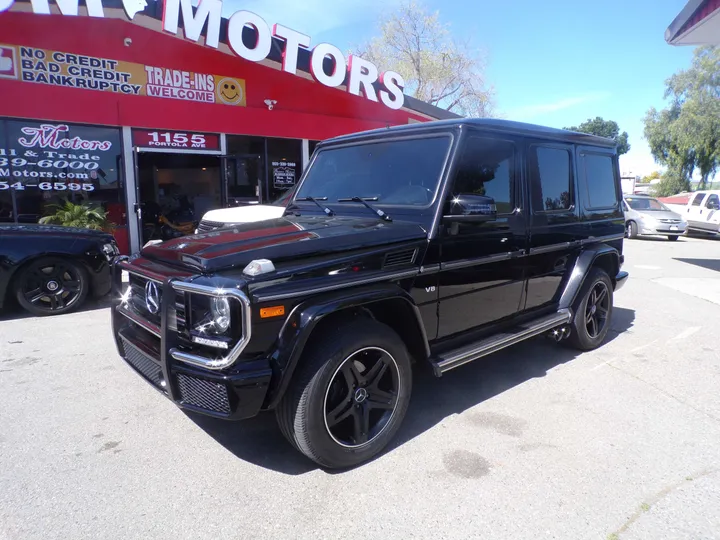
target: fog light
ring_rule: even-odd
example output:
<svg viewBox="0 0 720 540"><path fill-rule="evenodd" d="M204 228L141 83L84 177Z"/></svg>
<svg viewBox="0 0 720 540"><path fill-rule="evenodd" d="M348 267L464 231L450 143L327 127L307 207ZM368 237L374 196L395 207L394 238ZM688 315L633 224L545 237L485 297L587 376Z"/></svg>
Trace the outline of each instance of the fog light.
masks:
<svg viewBox="0 0 720 540"><path fill-rule="evenodd" d="M224 349L228 349L228 345L226 342L197 336L193 336L192 339L193 342L201 345Z"/></svg>

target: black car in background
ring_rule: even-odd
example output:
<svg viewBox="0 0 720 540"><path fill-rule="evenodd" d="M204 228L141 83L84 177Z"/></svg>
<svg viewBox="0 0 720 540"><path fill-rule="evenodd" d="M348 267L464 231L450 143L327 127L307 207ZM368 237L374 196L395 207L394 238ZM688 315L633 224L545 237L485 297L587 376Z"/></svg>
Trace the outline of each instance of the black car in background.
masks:
<svg viewBox="0 0 720 540"><path fill-rule="evenodd" d="M20 306L34 315L54 315L70 312L80 307L89 295L96 298L107 294L111 289L110 262L119 252L113 237L109 233L92 230L58 226L31 224L0 224L0 309L7 306L12 299L16 299Z"/></svg>

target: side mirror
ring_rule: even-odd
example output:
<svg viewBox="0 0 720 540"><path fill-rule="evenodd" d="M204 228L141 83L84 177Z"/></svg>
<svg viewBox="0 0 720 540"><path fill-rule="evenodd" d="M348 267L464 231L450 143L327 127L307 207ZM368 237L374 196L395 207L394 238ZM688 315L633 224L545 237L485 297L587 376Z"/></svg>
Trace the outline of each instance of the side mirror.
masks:
<svg viewBox="0 0 720 540"><path fill-rule="evenodd" d="M496 204L493 198L487 196L472 194L459 194L452 197L446 204L443 220L447 222L478 222L495 221L497 218L497 211Z"/></svg>

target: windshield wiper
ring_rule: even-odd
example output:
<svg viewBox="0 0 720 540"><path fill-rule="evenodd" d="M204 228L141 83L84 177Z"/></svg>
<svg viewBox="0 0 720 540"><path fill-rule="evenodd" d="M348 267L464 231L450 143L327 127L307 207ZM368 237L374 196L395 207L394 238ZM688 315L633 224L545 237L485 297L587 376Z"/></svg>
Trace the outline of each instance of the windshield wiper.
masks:
<svg viewBox="0 0 720 540"><path fill-rule="evenodd" d="M338 202L358 202L362 204L382 219L386 221L391 222L392 218L382 210L374 207L367 202L367 200L376 201L378 200L378 197L369 197L363 198L355 196L354 197L344 198L338 199Z"/></svg>
<svg viewBox="0 0 720 540"><path fill-rule="evenodd" d="M295 199L297 201L303 201L312 202L316 205L328 216L332 216L335 214L334 211L327 207L322 205L317 201L326 201L328 197L316 197L306 196L306 197Z"/></svg>

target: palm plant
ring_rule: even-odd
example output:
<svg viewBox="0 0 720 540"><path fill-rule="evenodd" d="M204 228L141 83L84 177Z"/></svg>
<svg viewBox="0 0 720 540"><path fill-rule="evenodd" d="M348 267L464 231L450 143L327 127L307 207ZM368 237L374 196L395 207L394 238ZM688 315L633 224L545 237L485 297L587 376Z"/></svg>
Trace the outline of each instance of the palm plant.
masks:
<svg viewBox="0 0 720 540"><path fill-rule="evenodd" d="M76 204L66 199L63 203L51 205L55 212L38 220L42 224L52 224L70 227L82 228L100 230L105 230L109 229L111 225L107 219L107 212L100 207L85 203Z"/></svg>

